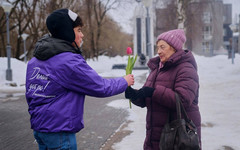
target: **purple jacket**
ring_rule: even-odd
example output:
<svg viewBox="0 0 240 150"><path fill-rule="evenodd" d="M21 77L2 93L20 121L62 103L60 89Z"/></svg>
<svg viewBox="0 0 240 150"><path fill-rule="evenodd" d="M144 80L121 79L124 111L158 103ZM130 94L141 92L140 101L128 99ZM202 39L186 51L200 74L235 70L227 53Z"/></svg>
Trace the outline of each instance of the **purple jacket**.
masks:
<svg viewBox="0 0 240 150"><path fill-rule="evenodd" d="M170 57L168 61L165 64L163 68L159 69L160 58L158 57L153 58L147 63L151 71L144 86L154 87L155 89L152 98L146 98L147 115L146 120L147 123L146 128L146 137L144 145L144 150L159 150L159 143L161 132L163 128L167 121L168 115L168 111L176 118L176 105L175 92L177 92L181 98L184 106L190 119L192 119L196 126L197 126L199 137L201 137L201 118L198 105L198 101L199 81L197 71L197 66L194 58L191 52L186 50L187 51L178 51Z"/></svg>
<svg viewBox="0 0 240 150"><path fill-rule="evenodd" d="M97 97L106 97L118 94L124 92L128 86L126 80L123 78L105 79L99 76L86 62L80 54L69 52L63 52L45 60L40 60L34 57L30 60L27 67L26 82L26 97L29 107L29 112L31 116L31 129L42 132L79 132L84 126L83 116L85 95Z"/></svg>

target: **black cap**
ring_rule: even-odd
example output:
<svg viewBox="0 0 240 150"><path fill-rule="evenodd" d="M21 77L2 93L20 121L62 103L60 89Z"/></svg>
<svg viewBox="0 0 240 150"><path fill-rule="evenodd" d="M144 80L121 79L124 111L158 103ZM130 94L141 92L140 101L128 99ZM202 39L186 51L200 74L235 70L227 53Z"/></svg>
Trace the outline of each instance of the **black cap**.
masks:
<svg viewBox="0 0 240 150"><path fill-rule="evenodd" d="M46 22L47 28L54 38L57 38L68 41L72 43L75 39L75 34L73 28L77 26L83 26L83 24L81 18L75 13L68 9L59 9L54 11L47 17Z"/></svg>

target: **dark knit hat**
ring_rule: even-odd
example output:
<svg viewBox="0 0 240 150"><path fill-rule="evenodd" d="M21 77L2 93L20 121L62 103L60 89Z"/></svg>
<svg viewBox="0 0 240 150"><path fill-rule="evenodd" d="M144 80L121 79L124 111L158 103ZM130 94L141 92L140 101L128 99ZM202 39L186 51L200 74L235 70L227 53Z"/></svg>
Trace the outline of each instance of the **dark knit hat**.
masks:
<svg viewBox="0 0 240 150"><path fill-rule="evenodd" d="M163 40L173 47L176 50L182 50L183 48L183 44L185 43L186 39L186 37L183 29L174 29L176 30L171 30L167 32L165 32L159 35L157 39L157 41L162 40Z"/></svg>
<svg viewBox="0 0 240 150"><path fill-rule="evenodd" d="M75 40L75 34L73 28L77 26L81 26L82 28L83 24L81 18L75 13L68 9L59 9L54 11L47 17L46 22L46 24L49 31L52 35L53 37L72 42Z"/></svg>

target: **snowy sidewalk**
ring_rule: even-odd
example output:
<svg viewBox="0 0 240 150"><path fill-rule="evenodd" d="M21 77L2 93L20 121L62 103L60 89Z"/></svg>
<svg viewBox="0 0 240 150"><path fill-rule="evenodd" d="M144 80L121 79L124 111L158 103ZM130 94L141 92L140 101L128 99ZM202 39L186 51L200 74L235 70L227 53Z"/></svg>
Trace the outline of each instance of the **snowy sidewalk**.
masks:
<svg viewBox="0 0 240 150"><path fill-rule="evenodd" d="M200 84L200 88L199 105L202 118L202 144L203 150L240 150L240 145L239 141L240 137L240 94L239 96L240 88L240 56L236 54L235 65L231 64L231 60L224 56L216 56L211 58L207 57L199 56L195 56L198 64L199 71ZM132 133L128 135L120 142L113 144L112 148L115 150L125 150L131 148L131 150L138 150L142 149L145 136L145 123L146 109L142 109L135 106L133 109L129 109L128 102L124 102L123 100L115 100L108 105L117 108L123 108L128 110L130 115L127 120L131 121L128 126L121 130L131 131ZM139 84L137 87L141 87Z"/></svg>
<svg viewBox="0 0 240 150"><path fill-rule="evenodd" d="M239 141L240 137L240 65L240 55L236 53L235 64L231 64L231 59L227 59L227 55L222 55L211 57L207 57L195 55L199 70L200 88L199 103L202 120L202 142L203 150L240 150L240 145ZM115 134L119 131L125 131L123 140L119 139L115 141L117 142L111 145L114 150L125 150L131 148L131 150L138 150L142 149L143 143L145 136L145 126L146 108L142 109L135 106L131 109L129 109L129 104L127 100L120 99L107 104L111 107L124 109L128 110L129 114L128 121L117 130ZM127 62L127 57L121 57L119 56L112 58L104 56L100 56L98 61L87 60L88 64L104 77L117 77L125 75L125 70L111 70L112 64ZM12 58L13 78L18 85L15 89L25 89L19 85L24 84L26 67L24 63ZM7 58L0 58L0 89L6 92L14 89L11 88L5 86L5 74ZM140 88L145 81L143 77L147 75L148 71L146 70L132 70L135 77L135 83L134 88Z"/></svg>

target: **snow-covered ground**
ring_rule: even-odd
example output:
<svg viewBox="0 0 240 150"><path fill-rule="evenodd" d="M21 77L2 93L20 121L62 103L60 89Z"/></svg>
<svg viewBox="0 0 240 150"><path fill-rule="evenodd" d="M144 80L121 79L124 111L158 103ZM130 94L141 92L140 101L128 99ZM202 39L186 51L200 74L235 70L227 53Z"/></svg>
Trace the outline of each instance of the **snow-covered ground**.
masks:
<svg viewBox="0 0 240 150"><path fill-rule="evenodd" d="M227 59L227 55L221 55L213 57L206 57L195 55L196 60L198 64L200 83L200 93L199 102L202 119L202 142L203 150L225 150L228 146L235 150L240 150L240 94L237 92L240 92L240 55L237 53L235 60L235 64L231 64L231 59ZM131 150L141 150L143 145L145 134L145 121L146 109L134 106L129 110L129 104L127 100L118 99L108 104L109 107L122 108L129 111L129 116L127 119L132 121L126 129L133 131L130 135L126 136L122 141L113 145L114 150L125 150L131 148ZM25 89L24 84L25 80L26 64L15 59L11 59L12 65L11 67L13 71L13 81L18 85L15 87L9 87L7 84L10 83L5 80L7 63L7 58L0 57L0 96L7 92L24 92ZM88 64L98 72L102 77L116 77L123 76L126 72L123 70L112 70L111 68L113 64L120 63L127 63L127 57L121 57L119 56L112 58L104 56L100 56L98 60L99 61L87 60ZM132 70L135 77L135 83L134 88L140 88L144 82L142 78L148 74L148 70Z"/></svg>

